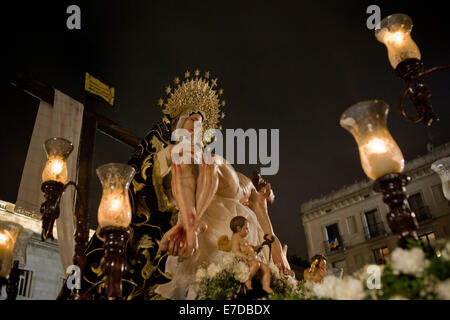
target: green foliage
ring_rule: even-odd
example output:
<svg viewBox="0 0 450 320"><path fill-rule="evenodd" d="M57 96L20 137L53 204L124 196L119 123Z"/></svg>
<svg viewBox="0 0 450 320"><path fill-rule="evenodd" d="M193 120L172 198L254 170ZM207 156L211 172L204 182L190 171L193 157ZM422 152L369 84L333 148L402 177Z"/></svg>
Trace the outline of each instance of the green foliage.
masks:
<svg viewBox="0 0 450 320"><path fill-rule="evenodd" d="M243 284L236 280L232 272L226 270L222 270L217 276L205 283L201 286L200 291L201 300L227 300L236 299L238 295L243 289Z"/></svg>
<svg viewBox="0 0 450 320"><path fill-rule="evenodd" d="M417 263L423 263L429 266L419 275L405 274L404 269L400 268L394 264L395 269L393 269L391 264L386 264L382 270L381 279L381 289L377 290L369 290L363 282L366 294L366 299L377 299L383 300L387 299L400 298L416 300L433 299L439 299L436 287L440 282L450 279L449 245L447 244L445 255L443 251L441 258L434 256L430 257L426 257L425 261L417 261ZM214 299L227 300L231 299L244 298L245 285L235 279L232 271L224 269L213 278L203 282L201 288L201 299ZM312 287L314 284L305 280L297 281L282 274L277 272L272 272L271 285L274 294L267 298L271 300L328 300L326 299L317 297L313 292ZM413 248L423 248L420 241L409 240L404 244L409 250ZM362 269L352 276L361 281L365 281L365 277L359 277L366 272Z"/></svg>
<svg viewBox="0 0 450 320"><path fill-rule="evenodd" d="M200 300L234 300L244 296L245 287L244 284L236 280L233 273L230 271L225 269L220 272L213 278L201 283L200 288ZM301 299L297 290L297 283L295 280L295 285L288 283L288 276L280 275L276 275L272 273L271 283L271 287L274 292L274 294L268 297L271 300L297 300ZM260 280L255 277L254 282ZM258 287L254 285L254 291Z"/></svg>
<svg viewBox="0 0 450 320"><path fill-rule="evenodd" d="M408 275L400 274L398 275L394 274L390 266L391 265L386 265L381 279L382 285L382 290L378 292L380 299L389 299L398 296L405 297L409 299L422 299L421 293L424 289L423 279Z"/></svg>
<svg viewBox="0 0 450 320"><path fill-rule="evenodd" d="M450 278L450 261L447 261L443 259L436 257L435 257L430 260L430 265L428 269L429 273L434 276L438 279L442 281L446 279Z"/></svg>
<svg viewBox="0 0 450 320"><path fill-rule="evenodd" d="M407 239L405 243L405 248L408 249L416 248L423 249L423 245L421 241L420 240L408 239Z"/></svg>

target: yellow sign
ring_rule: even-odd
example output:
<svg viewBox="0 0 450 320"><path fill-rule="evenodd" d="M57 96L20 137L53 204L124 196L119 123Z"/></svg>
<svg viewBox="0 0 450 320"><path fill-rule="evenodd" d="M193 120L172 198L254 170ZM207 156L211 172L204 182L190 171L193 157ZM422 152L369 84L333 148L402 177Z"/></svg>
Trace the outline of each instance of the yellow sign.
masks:
<svg viewBox="0 0 450 320"><path fill-rule="evenodd" d="M106 101L111 107L114 106L115 93L115 89L108 86L86 72L85 79L85 91L86 91L100 97Z"/></svg>

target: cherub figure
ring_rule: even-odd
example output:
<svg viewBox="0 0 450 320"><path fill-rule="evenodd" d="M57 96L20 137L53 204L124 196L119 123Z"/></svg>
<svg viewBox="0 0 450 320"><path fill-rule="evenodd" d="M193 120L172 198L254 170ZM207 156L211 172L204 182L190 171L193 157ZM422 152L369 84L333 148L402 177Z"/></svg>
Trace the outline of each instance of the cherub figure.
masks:
<svg viewBox="0 0 450 320"><path fill-rule="evenodd" d="M321 255L315 255L311 260L311 265L309 269L305 269L304 272L304 279L312 281L316 283L320 283L327 274L326 269L326 260L325 256Z"/></svg>
<svg viewBox="0 0 450 320"><path fill-rule="evenodd" d="M262 246L251 246L246 239L249 231L248 228L248 222L246 218L242 216L235 216L230 223L230 227L233 232L231 239L231 250L236 257L244 259L248 262L250 274L248 279L245 283L248 290L252 290L252 280L258 271L262 273L262 286L264 291L269 294L274 294L270 287L271 277L271 272L269 266L258 259L257 253Z"/></svg>

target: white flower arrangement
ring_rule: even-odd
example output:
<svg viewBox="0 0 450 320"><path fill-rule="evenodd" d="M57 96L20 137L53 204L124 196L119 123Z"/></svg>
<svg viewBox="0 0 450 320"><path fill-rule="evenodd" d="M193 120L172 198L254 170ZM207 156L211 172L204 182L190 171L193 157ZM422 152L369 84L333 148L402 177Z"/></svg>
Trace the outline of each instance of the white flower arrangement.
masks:
<svg viewBox="0 0 450 320"><path fill-rule="evenodd" d="M248 265L244 262L237 259L231 254L226 254L223 258L220 264L212 263L207 266L199 268L196 273L195 278L196 282L200 282L209 280L213 279L223 272L228 272L232 273L239 282L244 283L248 279L249 275L249 270Z"/></svg>
<svg viewBox="0 0 450 320"><path fill-rule="evenodd" d="M235 257L232 253L224 255L219 263L212 263L206 266L199 268L196 273L195 280L200 287L200 299L222 299L225 297L229 299L234 298L243 289L243 284L248 280L250 273L248 264L244 261ZM269 263L272 277L271 285L273 290L280 296L300 296L300 291L299 282L293 277L285 275L279 271L278 267L274 263Z"/></svg>
<svg viewBox="0 0 450 320"><path fill-rule="evenodd" d="M450 241L449 241L447 242L446 242L445 246L441 253L441 255L442 259L446 261L450 261Z"/></svg>
<svg viewBox="0 0 450 320"><path fill-rule="evenodd" d="M325 298L337 300L360 300L366 298L366 292L365 294L363 283L358 279L354 277L350 276L346 276L342 279L338 278L334 276L330 275L325 277L322 282L323 283L318 283L313 286L313 291L317 297L321 298Z"/></svg>
<svg viewBox="0 0 450 320"><path fill-rule="evenodd" d="M439 299L448 300L450 300L450 279L448 279L444 281L439 283L435 286L435 291Z"/></svg>
<svg viewBox="0 0 450 320"><path fill-rule="evenodd" d="M428 259L421 248L415 247L408 249L397 248L392 252L388 265L367 265L351 275L345 276L341 279L333 275L326 276L321 283L315 283L311 281L299 281L280 272L276 265L269 263L272 275L271 286L275 293L269 299L319 299L352 300L370 299L375 300L443 299L450 300L450 240L442 248L440 257L432 257ZM207 299L236 299L237 293L242 292L243 284L249 277L249 271L247 263L236 258L231 253L224 256L220 263L212 264L198 270L196 276L196 280L204 289L200 298ZM369 270L379 269L381 288L368 289L367 279L375 274Z"/></svg>
<svg viewBox="0 0 450 320"><path fill-rule="evenodd" d="M391 255L391 266L394 274L407 274L416 276L420 276L426 269L429 265L429 261L425 259L425 255L422 249L416 248L408 249L396 248Z"/></svg>

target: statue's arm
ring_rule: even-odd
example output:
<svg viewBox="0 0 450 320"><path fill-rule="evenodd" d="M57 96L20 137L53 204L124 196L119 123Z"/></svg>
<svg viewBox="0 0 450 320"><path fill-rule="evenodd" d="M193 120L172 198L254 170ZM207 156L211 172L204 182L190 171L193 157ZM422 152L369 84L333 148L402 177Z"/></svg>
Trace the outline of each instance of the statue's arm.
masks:
<svg viewBox="0 0 450 320"><path fill-rule="evenodd" d="M282 267L286 270L291 270L289 263L283 254L282 249L281 243L274 233L270 218L268 214L266 198L261 193L257 192L253 187L249 201L250 207L255 213L258 221L262 229L265 234L273 235L275 241L272 244L272 256L274 263Z"/></svg>

